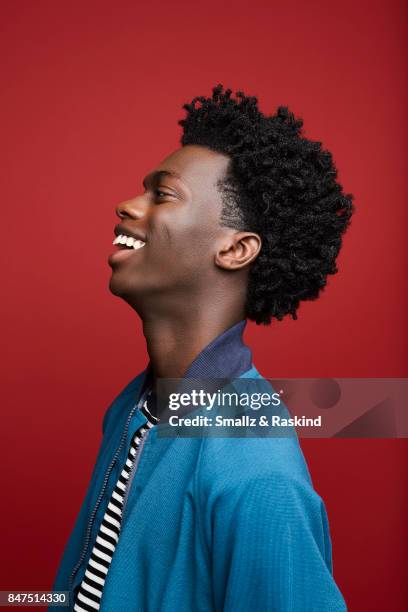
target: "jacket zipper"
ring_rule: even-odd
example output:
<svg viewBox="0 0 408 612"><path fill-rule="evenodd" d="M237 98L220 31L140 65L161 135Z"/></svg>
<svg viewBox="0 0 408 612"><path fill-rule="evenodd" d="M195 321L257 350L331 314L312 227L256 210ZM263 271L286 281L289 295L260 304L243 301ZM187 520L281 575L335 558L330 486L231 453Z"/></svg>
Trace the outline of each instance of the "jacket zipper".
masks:
<svg viewBox="0 0 408 612"><path fill-rule="evenodd" d="M133 407L130 413L129 413L120 443L110 464L105 474L102 488L88 522L83 550L77 563L74 567L69 579L69 590L72 591L74 577L82 563L86 555L88 549L92 527L98 509L103 497L111 471L112 471L113 467L117 460L126 438L131 419L133 416L137 408L143 404L147 392L145 392L142 397Z"/></svg>
<svg viewBox="0 0 408 612"><path fill-rule="evenodd" d="M150 432L150 429L145 432L142 438L129 475L122 507L122 522L123 524L125 510L131 486L133 480L139 464L141 454L146 440Z"/></svg>

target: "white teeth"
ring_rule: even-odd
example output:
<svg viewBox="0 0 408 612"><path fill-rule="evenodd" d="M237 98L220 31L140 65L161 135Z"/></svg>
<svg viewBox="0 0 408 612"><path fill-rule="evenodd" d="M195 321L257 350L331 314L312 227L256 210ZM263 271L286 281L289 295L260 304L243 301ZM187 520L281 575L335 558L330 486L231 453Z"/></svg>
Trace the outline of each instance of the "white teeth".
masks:
<svg viewBox="0 0 408 612"><path fill-rule="evenodd" d="M139 240L135 240L133 244L133 248L136 250L141 248L146 245L145 244L143 241Z"/></svg>
<svg viewBox="0 0 408 612"><path fill-rule="evenodd" d="M119 244L125 245L134 249L137 250L145 246L145 242L141 240L138 240L128 236L124 235L119 235L114 239L113 243L114 245Z"/></svg>

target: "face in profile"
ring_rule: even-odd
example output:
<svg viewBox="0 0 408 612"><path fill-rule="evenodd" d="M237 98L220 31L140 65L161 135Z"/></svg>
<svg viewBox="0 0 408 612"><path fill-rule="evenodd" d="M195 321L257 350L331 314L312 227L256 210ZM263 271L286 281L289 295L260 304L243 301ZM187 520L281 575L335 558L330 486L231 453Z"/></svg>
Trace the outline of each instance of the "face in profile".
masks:
<svg viewBox="0 0 408 612"><path fill-rule="evenodd" d="M125 235L134 239L115 246L116 251L109 258L112 274L109 285L112 293L135 305L141 306L140 301L159 296L164 309L169 309L172 300L177 300L181 296L192 296L199 293L210 283L216 267L214 260L226 236L233 231L220 225L222 203L217 181L225 176L229 162L229 157L200 146L189 145L178 149L167 157L143 179L143 192L118 206L116 211L121 220L115 229L116 236Z"/></svg>

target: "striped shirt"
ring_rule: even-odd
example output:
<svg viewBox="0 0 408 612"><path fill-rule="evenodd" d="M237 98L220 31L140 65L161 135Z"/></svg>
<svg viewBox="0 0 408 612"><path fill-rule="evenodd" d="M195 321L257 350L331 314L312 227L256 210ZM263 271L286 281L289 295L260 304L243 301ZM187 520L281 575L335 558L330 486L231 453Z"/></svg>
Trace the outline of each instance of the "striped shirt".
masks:
<svg viewBox="0 0 408 612"><path fill-rule="evenodd" d="M98 532L94 546L79 590L74 608L75 612L91 612L99 610L104 586L106 578L120 534L123 507L128 488L133 474L132 470L135 466L135 459L142 440L148 430L158 423L159 419L152 415L147 406L148 397L144 403L141 411L147 419L147 423L141 426L135 433L132 439L126 461L112 494Z"/></svg>

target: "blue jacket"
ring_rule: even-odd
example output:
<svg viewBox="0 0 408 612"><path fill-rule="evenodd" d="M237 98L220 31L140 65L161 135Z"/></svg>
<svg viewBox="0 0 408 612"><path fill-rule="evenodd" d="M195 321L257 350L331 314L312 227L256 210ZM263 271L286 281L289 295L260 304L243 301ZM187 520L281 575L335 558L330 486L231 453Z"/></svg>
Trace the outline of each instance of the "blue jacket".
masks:
<svg viewBox="0 0 408 612"><path fill-rule="evenodd" d="M327 517L323 501L314 490L297 437L271 438L158 438L157 426L151 429L145 441L123 514L121 533L105 583L100 610L104 612L248 612L254 610L285 612L344 612L347 608L332 575L331 544ZM146 370L130 382L109 407L103 419L103 438L86 496L65 550L52 590L75 590L80 585L101 520L123 464L133 434L146 419L140 411L132 409L139 398L146 375ZM253 366L239 378L262 378Z"/></svg>

